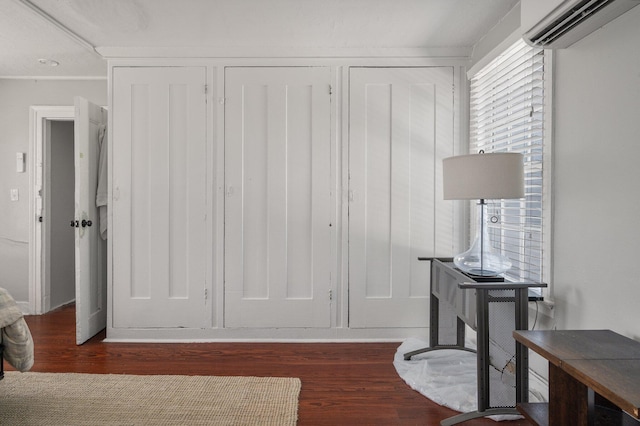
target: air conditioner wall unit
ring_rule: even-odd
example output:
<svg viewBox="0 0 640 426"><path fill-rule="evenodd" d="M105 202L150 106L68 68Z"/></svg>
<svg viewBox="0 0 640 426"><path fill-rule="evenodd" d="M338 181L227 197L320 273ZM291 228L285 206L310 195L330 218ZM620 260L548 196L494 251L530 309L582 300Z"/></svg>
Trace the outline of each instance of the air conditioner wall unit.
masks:
<svg viewBox="0 0 640 426"><path fill-rule="evenodd" d="M523 38L529 45L545 48L566 48L632 8L640 4L640 0L522 0L521 7L521 26L524 31Z"/></svg>

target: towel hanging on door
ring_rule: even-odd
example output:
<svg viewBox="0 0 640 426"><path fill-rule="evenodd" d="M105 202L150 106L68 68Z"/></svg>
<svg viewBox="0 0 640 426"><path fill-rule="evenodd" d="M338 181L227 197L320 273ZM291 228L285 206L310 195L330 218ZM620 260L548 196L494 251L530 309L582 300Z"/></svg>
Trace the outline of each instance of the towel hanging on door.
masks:
<svg viewBox="0 0 640 426"><path fill-rule="evenodd" d="M98 208L99 216L100 234L103 240L107 240L107 208L108 201L107 182L108 178L107 169L107 129L105 125L101 125L99 129L98 140L99 149L98 180L96 195L96 205Z"/></svg>

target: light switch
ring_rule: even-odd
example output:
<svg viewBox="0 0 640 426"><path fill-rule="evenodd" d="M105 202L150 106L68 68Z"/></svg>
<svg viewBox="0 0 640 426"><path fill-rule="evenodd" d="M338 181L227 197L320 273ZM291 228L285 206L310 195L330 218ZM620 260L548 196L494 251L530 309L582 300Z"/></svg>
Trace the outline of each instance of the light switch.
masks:
<svg viewBox="0 0 640 426"><path fill-rule="evenodd" d="M11 201L18 201L19 199L19 190L17 189L11 189L10 191L11 197Z"/></svg>
<svg viewBox="0 0 640 426"><path fill-rule="evenodd" d="M16 170L19 174L25 172L25 153L19 152L17 152L16 157Z"/></svg>

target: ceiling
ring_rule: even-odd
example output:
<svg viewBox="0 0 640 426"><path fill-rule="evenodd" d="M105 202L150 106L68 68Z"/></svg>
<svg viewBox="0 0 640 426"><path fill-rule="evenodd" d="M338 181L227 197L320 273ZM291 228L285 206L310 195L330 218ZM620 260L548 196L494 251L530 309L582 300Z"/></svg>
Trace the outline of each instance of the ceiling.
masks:
<svg viewBox="0 0 640 426"><path fill-rule="evenodd" d="M338 50L401 48L406 49L444 48L467 52L517 4L519 0L54 0L0 0L0 77L105 77L107 73L106 56L166 56L166 52L186 52L183 56L206 56L214 51L267 52ZM40 59L56 60L60 65L41 64Z"/></svg>

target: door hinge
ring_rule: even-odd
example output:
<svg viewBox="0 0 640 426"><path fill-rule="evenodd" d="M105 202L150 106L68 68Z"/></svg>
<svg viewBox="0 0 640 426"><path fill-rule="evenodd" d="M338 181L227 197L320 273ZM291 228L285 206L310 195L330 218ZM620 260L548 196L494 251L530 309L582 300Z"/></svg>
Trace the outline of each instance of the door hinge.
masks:
<svg viewBox="0 0 640 426"><path fill-rule="evenodd" d="M204 86L204 93L207 94L208 94L208 86L206 83Z"/></svg>
<svg viewBox="0 0 640 426"><path fill-rule="evenodd" d="M332 95L332 87L333 86L329 85L329 94Z"/></svg>
<svg viewBox="0 0 640 426"><path fill-rule="evenodd" d="M204 290L204 299L207 300L208 298L208 290L206 287Z"/></svg>
<svg viewBox="0 0 640 426"><path fill-rule="evenodd" d="M331 301L333 300L332 291L333 290L329 290L329 300Z"/></svg>

